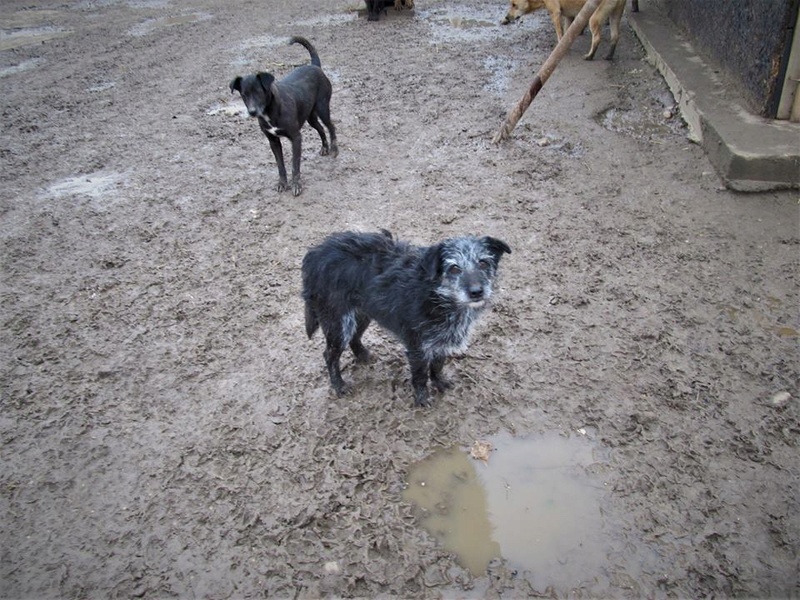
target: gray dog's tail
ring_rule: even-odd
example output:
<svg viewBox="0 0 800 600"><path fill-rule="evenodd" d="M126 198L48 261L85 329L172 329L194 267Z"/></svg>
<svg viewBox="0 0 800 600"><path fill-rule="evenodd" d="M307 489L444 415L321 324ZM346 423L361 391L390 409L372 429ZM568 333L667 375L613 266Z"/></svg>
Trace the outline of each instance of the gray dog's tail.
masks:
<svg viewBox="0 0 800 600"><path fill-rule="evenodd" d="M313 45L306 39L300 36L293 36L290 40L290 45L295 43L300 44L306 48L309 52L311 57L311 63L316 66L321 68L321 62L319 57Z"/></svg>
<svg viewBox="0 0 800 600"><path fill-rule="evenodd" d="M311 338L319 326L319 321L317 316L308 300L306 300L305 307L305 322L306 332L309 339Z"/></svg>

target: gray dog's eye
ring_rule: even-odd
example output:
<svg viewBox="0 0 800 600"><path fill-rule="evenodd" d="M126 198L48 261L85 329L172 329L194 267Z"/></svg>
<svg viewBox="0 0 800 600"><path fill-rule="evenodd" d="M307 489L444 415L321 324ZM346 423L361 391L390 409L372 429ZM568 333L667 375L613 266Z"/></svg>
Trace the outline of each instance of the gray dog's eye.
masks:
<svg viewBox="0 0 800 600"><path fill-rule="evenodd" d="M489 269L491 265L489 261L484 259L485 260L480 260L478 264L481 270L485 271Z"/></svg>
<svg viewBox="0 0 800 600"><path fill-rule="evenodd" d="M459 266L455 265L451 265L447 270L447 274L451 276L456 276L461 274L462 270Z"/></svg>

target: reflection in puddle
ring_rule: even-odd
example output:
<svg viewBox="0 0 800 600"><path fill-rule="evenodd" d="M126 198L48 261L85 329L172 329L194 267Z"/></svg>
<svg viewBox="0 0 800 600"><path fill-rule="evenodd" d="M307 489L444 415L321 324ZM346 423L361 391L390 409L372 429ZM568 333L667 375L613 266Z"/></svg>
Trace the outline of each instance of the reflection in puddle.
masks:
<svg viewBox="0 0 800 600"><path fill-rule="evenodd" d="M416 504L422 525L440 541L444 548L458 556L461 563L475 575L482 575L491 559L501 557L500 546L492 538L492 529L489 519L487 495L477 476L474 464L468 454L458 448L451 448L437 452L412 468L408 481L408 486L403 495L403 500Z"/></svg>
<svg viewBox="0 0 800 600"><path fill-rule="evenodd" d="M490 440L495 449L486 463L474 460L460 448L441 449L411 469L403 499L415 505L421 523L475 576L483 575L490 560L503 557L510 567L532 573L540 585L568 589L599 574L608 560L609 546L603 532L603 517L600 510L602 483L588 473L594 470L598 452L584 436L566 437L554 434L524 438L501 434Z"/></svg>

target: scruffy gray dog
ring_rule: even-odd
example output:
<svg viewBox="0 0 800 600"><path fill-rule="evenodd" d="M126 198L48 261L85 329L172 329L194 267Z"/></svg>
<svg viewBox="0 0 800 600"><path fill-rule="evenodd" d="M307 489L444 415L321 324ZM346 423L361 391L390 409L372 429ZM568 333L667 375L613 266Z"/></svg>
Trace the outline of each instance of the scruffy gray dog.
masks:
<svg viewBox="0 0 800 600"><path fill-rule="evenodd" d="M340 357L349 344L358 362L368 361L370 354L361 342L362 335L372 320L394 334L405 346L411 370L416 406L429 406L428 378L438 393L451 386L441 373L446 357L466 351L470 332L479 315L487 308L500 258L511 250L506 243L496 238L471 236L449 239L429 247L419 247L395 240L390 232L383 230L379 233L346 232L333 234L308 251L303 261L302 270L306 331L310 339L320 326L326 339L325 360L332 387L340 397L350 389L341 376Z"/></svg>

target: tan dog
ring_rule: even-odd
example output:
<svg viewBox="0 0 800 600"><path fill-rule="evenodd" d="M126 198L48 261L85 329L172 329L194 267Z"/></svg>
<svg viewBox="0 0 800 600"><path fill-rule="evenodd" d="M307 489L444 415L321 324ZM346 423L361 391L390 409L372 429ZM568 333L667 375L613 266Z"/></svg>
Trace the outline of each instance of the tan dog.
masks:
<svg viewBox="0 0 800 600"><path fill-rule="evenodd" d="M511 5L506 16L500 23L507 24L515 21L524 15L545 7L549 12L557 33L558 41L563 37L562 17L571 21L584 6L587 0L511 0ZM620 32L620 24L626 0L603 0L590 18L589 25L592 35L591 50L583 57L588 60L592 60L600 43L601 37L601 28L607 20L610 24L610 48L606 57L608 61L613 58Z"/></svg>

